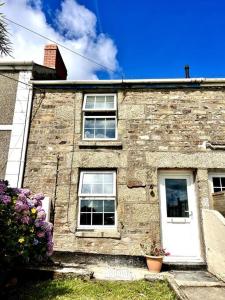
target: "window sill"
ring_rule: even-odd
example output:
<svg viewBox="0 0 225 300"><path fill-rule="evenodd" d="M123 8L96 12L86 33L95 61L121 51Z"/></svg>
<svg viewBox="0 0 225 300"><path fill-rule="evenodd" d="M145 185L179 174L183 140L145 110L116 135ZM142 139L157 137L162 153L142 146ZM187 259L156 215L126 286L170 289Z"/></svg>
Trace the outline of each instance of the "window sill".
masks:
<svg viewBox="0 0 225 300"><path fill-rule="evenodd" d="M79 148L90 148L105 147L118 148L122 149L122 142L118 141L100 141L101 140L97 141L96 140L94 141L82 141L78 143Z"/></svg>
<svg viewBox="0 0 225 300"><path fill-rule="evenodd" d="M107 230L104 231L96 230L91 231L87 230L81 230L81 229L76 231L75 236L81 238L106 238L119 239L121 238L121 234L117 231Z"/></svg>

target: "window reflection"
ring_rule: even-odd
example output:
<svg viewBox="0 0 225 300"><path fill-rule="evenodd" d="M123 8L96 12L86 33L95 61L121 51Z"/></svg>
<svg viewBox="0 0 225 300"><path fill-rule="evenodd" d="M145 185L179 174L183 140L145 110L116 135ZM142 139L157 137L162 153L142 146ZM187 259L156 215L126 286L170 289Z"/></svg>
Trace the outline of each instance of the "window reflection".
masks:
<svg viewBox="0 0 225 300"><path fill-rule="evenodd" d="M167 217L189 217L188 209L188 205L187 184L187 180L185 179L165 179L166 193L167 213Z"/></svg>

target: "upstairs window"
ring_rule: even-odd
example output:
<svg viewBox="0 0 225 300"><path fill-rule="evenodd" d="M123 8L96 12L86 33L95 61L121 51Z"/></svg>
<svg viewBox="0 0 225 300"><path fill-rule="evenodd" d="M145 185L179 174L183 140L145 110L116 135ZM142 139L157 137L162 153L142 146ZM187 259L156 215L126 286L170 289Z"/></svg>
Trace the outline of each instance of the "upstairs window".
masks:
<svg viewBox="0 0 225 300"><path fill-rule="evenodd" d="M84 96L83 111L83 140L113 140L117 139L117 111L116 94L101 94L95 95L93 94L89 94Z"/></svg>
<svg viewBox="0 0 225 300"><path fill-rule="evenodd" d="M80 173L79 194L79 228L99 228L106 227L110 228L115 227L116 209L116 171L84 171Z"/></svg>

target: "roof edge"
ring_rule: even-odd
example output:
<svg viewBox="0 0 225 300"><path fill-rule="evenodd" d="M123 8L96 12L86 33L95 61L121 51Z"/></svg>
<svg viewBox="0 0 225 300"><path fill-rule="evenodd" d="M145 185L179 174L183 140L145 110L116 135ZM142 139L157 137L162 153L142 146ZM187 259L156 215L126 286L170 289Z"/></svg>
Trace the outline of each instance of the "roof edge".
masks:
<svg viewBox="0 0 225 300"><path fill-rule="evenodd" d="M35 85L49 85L53 86L53 85L57 86L57 85L61 86L66 85L64 86L73 85L77 86L82 85L112 85L135 84L139 85L141 84L148 85L161 84L159 85L168 84L198 84L204 86L210 85L211 86L215 85L216 86L225 85L225 78L173 78L171 79L135 79L113 80L31 80L31 83Z"/></svg>
<svg viewBox="0 0 225 300"><path fill-rule="evenodd" d="M32 70L33 66L36 63L33 61L1 61L0 59L0 70L3 71L10 71L14 70L18 71L23 70Z"/></svg>

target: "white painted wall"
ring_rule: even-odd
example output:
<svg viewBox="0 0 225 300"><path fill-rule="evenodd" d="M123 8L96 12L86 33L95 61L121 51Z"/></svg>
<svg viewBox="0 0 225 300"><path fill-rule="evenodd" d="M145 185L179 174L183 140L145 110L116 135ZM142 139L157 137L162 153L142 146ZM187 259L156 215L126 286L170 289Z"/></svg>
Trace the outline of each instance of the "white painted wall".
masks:
<svg viewBox="0 0 225 300"><path fill-rule="evenodd" d="M24 84L22 82L28 84L31 78L32 72L30 71L23 71L19 73L19 79L17 90L15 106L14 114L13 119L12 129L7 162L5 179L9 181L10 186L15 187L21 187L23 174L25 157L29 124L29 120L31 111L32 93L32 87Z"/></svg>
<svg viewBox="0 0 225 300"><path fill-rule="evenodd" d="M218 211L206 209L202 210L203 225L203 229L205 242L206 252L206 258L209 272L215 275L220 279L225 280L225 219Z"/></svg>

